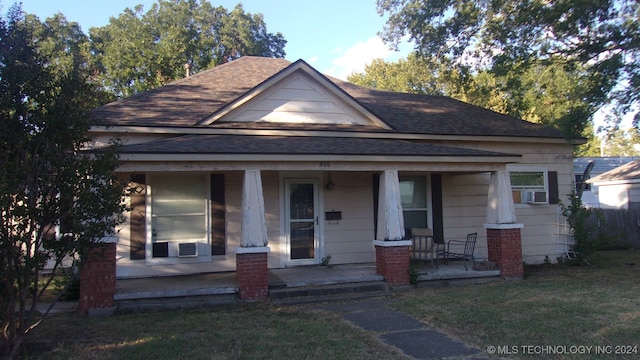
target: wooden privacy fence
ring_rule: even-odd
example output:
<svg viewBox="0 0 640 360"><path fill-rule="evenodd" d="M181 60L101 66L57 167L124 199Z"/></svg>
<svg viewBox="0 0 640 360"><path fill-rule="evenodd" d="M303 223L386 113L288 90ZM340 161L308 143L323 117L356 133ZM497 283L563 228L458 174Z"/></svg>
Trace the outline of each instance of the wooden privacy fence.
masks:
<svg viewBox="0 0 640 360"><path fill-rule="evenodd" d="M587 224L595 229L594 235L600 237L603 248L625 248L629 247L636 248L640 248L640 209L594 209L587 220Z"/></svg>

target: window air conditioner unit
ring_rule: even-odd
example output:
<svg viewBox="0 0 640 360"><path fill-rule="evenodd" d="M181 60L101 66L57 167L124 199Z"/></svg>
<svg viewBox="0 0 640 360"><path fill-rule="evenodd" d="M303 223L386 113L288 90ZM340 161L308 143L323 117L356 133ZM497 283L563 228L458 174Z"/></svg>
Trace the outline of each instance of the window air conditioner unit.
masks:
<svg viewBox="0 0 640 360"><path fill-rule="evenodd" d="M527 191L526 194L526 199L527 203L532 204L546 204L547 202L547 192L545 191Z"/></svg>
<svg viewBox="0 0 640 360"><path fill-rule="evenodd" d="M178 257L193 257L197 256L197 243L193 242L194 243L179 243L178 246Z"/></svg>

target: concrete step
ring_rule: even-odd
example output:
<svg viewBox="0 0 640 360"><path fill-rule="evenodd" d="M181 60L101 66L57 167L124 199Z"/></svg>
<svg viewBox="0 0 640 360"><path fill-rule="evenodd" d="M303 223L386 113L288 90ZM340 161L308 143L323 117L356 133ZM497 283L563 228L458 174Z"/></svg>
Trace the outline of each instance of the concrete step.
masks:
<svg viewBox="0 0 640 360"><path fill-rule="evenodd" d="M217 305L235 303L238 301L236 288L228 286L208 288L204 287L174 289L145 290L123 293L116 293L114 300L117 311L121 312L147 310L158 310Z"/></svg>
<svg viewBox="0 0 640 360"><path fill-rule="evenodd" d="M387 283L383 281L372 281L368 282L360 282L335 284L303 286L295 287L271 287L268 295L274 304L283 305L304 304L309 303L339 301L388 296L390 293Z"/></svg>

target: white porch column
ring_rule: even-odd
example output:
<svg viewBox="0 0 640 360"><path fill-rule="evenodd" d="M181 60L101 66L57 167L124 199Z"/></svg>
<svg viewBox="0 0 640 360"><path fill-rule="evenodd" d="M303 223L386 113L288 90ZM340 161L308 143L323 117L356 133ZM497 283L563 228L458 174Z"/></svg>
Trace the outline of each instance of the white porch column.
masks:
<svg viewBox="0 0 640 360"><path fill-rule="evenodd" d="M409 247L411 246L411 240L403 240L404 236L404 224L400 190L398 174L397 170L386 170L380 178L380 185L378 207L378 225L376 237L374 244L376 251L376 272L384 277L386 282L392 287L399 286L406 286L410 284L409 270L410 268Z"/></svg>
<svg viewBox="0 0 640 360"><path fill-rule="evenodd" d="M522 224L517 223L509 173L506 169L492 172L491 177L491 182L488 195L487 216L487 222L484 226L487 230L487 248L489 261L497 263L502 278L522 278L524 274L521 233Z"/></svg>
<svg viewBox="0 0 640 360"><path fill-rule="evenodd" d="M486 219L488 224L514 224L517 222L513 197L511 189L511 185L509 172L505 170L500 170L491 173L491 181L488 194L487 215Z"/></svg>
<svg viewBox="0 0 640 360"><path fill-rule="evenodd" d="M245 170L242 201L241 247L266 247L268 244L267 230L265 216L263 191L260 170Z"/></svg>
<svg viewBox="0 0 640 360"><path fill-rule="evenodd" d="M243 187L242 206L241 245L236 251L236 275L240 300L245 301L256 301L265 299L268 295L268 256L269 252L267 230L265 216L263 191L260 170L245 170Z"/></svg>
<svg viewBox="0 0 640 360"><path fill-rule="evenodd" d="M404 237L404 227L403 212L402 208L398 174L397 170L386 170L380 180L380 195L378 207L378 227L377 240L402 240Z"/></svg>

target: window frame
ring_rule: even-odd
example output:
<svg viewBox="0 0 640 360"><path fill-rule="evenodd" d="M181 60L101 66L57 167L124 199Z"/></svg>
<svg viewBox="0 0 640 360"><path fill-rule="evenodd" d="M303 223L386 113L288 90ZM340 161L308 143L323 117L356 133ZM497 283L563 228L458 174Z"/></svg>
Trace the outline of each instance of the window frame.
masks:
<svg viewBox="0 0 640 360"><path fill-rule="evenodd" d="M207 173L192 173L181 173L159 174L147 173L146 212L146 225L147 229L146 234L146 263L150 265L167 264L208 262L212 261L211 240L211 175ZM177 183L179 178L190 177L194 178L198 177L203 180L203 193L205 197L202 204L205 211L189 212L182 216L194 216L203 217L204 225L204 236L202 240L192 239L168 239L158 242L154 242L154 221L157 217L157 213L154 212L154 186L157 186L157 179L161 178L165 181L169 178L175 178ZM197 247L197 255L193 256L181 257L177 256L179 243L191 243L196 241ZM168 243L168 257L153 257L153 250L154 244L164 243ZM173 216L180 216L177 212Z"/></svg>
<svg viewBox="0 0 640 360"><path fill-rule="evenodd" d="M587 183L583 177L585 175L581 173L579 174L575 173L577 174L574 174L574 182L575 186L574 186L577 193L580 189L579 188L580 184L582 184L582 191L592 191L592 188L591 183Z"/></svg>
<svg viewBox="0 0 640 360"><path fill-rule="evenodd" d="M402 205L403 215L403 220L405 224L405 237L410 236L407 230L414 226L407 226L406 221L406 217L405 213L410 212L424 212L426 217L426 227L432 229L433 229L432 208L431 200L432 198L430 182L430 178L429 174L421 173L400 173L398 177L399 177L399 182L402 183L403 179L414 178L420 178L424 179L424 183L425 207L408 208Z"/></svg>
<svg viewBox="0 0 640 360"><path fill-rule="evenodd" d="M517 207L526 207L544 205L549 205L551 200L550 195L550 191L548 170L546 167L536 166L511 166L507 165L507 170L509 173L509 177L511 185L511 189L513 196L514 205ZM539 186L517 186L515 189L512 180L512 173L541 173L543 178L543 184L541 189ZM527 202L524 194L527 191L544 191L546 194L546 198L544 203L537 203L535 204ZM516 202L515 192L520 192L520 202Z"/></svg>

